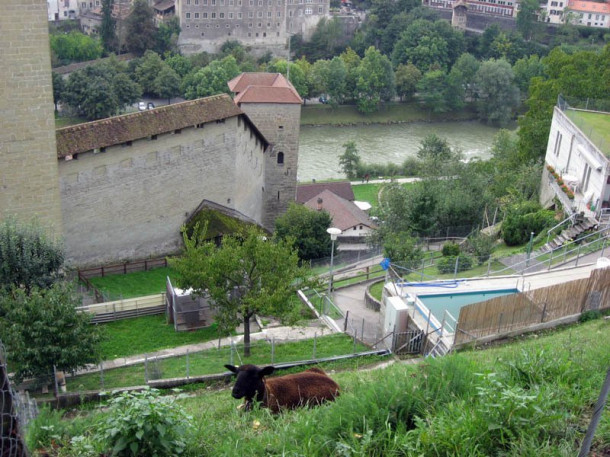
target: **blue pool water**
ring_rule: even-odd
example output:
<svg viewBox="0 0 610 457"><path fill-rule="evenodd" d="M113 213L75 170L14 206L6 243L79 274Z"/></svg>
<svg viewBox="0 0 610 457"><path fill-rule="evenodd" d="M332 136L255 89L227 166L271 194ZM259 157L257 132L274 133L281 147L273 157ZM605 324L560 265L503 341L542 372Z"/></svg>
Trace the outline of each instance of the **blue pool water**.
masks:
<svg viewBox="0 0 610 457"><path fill-rule="evenodd" d="M460 308L467 305L488 300L497 297L517 293L518 289L514 288L512 289L504 289L488 291L468 292L458 292L443 294L417 295L421 301L432 313L441 322L445 309L458 320Z"/></svg>

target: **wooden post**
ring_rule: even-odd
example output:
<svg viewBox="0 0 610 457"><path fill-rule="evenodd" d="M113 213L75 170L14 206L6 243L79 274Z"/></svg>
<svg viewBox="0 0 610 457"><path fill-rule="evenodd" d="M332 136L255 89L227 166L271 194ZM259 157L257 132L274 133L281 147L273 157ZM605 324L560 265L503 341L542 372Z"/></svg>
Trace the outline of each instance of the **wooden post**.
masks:
<svg viewBox="0 0 610 457"><path fill-rule="evenodd" d="M104 268L102 265L101 270L101 276L104 277Z"/></svg>
<svg viewBox="0 0 610 457"><path fill-rule="evenodd" d="M144 261L145 271L148 271L148 265L147 260Z"/></svg>
<svg viewBox="0 0 610 457"><path fill-rule="evenodd" d="M149 382L148 381L148 358L146 354L145 356L145 383Z"/></svg>
<svg viewBox="0 0 610 457"><path fill-rule="evenodd" d="M361 340L364 341L364 330L365 324L365 320L363 317L362 323L361 336Z"/></svg>
<svg viewBox="0 0 610 457"><path fill-rule="evenodd" d="M275 337L272 337L271 346L271 364L274 364L275 352Z"/></svg>
<svg viewBox="0 0 610 457"><path fill-rule="evenodd" d="M344 333L348 332L347 331L348 322L349 314L349 310L346 311L344 326Z"/></svg>
<svg viewBox="0 0 610 457"><path fill-rule="evenodd" d="M124 274L127 274L127 263L125 262L123 266Z"/></svg>
<svg viewBox="0 0 610 457"><path fill-rule="evenodd" d="M546 308L547 308L547 304L545 301L543 308L541 316L541 323L543 323L545 318ZM547 291L547 295L548 297L548 293Z"/></svg>
<svg viewBox="0 0 610 457"><path fill-rule="evenodd" d="M103 363L100 363L99 365L100 377L101 389L103 390L105 389L104 382L104 378Z"/></svg>
<svg viewBox="0 0 610 457"><path fill-rule="evenodd" d="M594 409L592 418L581 447L578 457L586 457L589 453L594 435L602 414L610 388L610 367L606 373L606 377L601 389L599 397Z"/></svg>
<svg viewBox="0 0 610 457"><path fill-rule="evenodd" d="M190 378L190 374L189 357L189 351L187 348L186 353L186 376L188 380Z"/></svg>

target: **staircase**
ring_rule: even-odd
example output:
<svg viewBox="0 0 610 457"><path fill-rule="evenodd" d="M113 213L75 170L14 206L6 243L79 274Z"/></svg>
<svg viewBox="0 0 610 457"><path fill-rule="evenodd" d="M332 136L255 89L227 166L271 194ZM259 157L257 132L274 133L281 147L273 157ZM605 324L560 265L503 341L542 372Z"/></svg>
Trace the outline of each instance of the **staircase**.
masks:
<svg viewBox="0 0 610 457"><path fill-rule="evenodd" d="M595 228L598 226L598 222L590 218L585 217L577 220L574 224L561 232L558 236L551 240L538 250L541 253L546 253L558 249L566 243L575 240L580 234Z"/></svg>

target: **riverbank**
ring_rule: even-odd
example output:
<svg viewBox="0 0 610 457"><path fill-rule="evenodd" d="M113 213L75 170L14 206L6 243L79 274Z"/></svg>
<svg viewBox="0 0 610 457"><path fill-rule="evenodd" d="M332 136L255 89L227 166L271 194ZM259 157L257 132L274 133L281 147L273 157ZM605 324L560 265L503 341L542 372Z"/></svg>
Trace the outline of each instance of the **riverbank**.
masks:
<svg viewBox="0 0 610 457"><path fill-rule="evenodd" d="M329 105L317 104L307 104L303 106L301 113L301 126L345 126L379 124L397 124L419 122L469 121L478 119L474 106L469 106L461 110L444 113L430 113L426 110L422 110L415 102L391 102L383 105L378 112L365 114L358 112L355 105L342 105L335 108Z"/></svg>

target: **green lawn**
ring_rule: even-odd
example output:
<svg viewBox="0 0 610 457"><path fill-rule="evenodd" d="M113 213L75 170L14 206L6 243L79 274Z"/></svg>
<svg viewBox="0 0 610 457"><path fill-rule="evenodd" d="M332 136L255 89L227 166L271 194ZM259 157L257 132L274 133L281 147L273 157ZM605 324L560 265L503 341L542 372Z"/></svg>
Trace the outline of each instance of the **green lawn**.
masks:
<svg viewBox="0 0 610 457"><path fill-rule="evenodd" d="M314 339L296 342L276 344L274 348L273 359L274 363L322 358L339 355L365 351L369 348L359 343L354 346L354 340L345 334L335 334L316 338L314 354ZM149 379L158 378L185 377L187 373L186 369L187 357L181 356L156 361L152 358L146 367L144 363L128 367L103 371L104 389L141 385L145 384L146 371L148 367ZM243 347L237 346L237 352L232 352L230 347L225 347L189 354L188 358L189 366L189 375L194 376L221 373L225 371L223 365L228 363L237 364L246 363L242 356ZM69 377L67 381L68 391L97 390L101 388L101 373L93 373L74 377ZM271 344L265 340L252 343L252 355L246 362L261 365L272 364Z"/></svg>
<svg viewBox="0 0 610 457"><path fill-rule="evenodd" d="M569 118L573 121L606 156L606 157L610 157L610 114L606 113L602 113L579 111L570 109L565 112Z"/></svg>
<svg viewBox="0 0 610 457"><path fill-rule="evenodd" d="M378 206L378 199L379 189L385 184L377 184L370 183L364 184L352 185L352 189L354 193L355 200L360 201L364 201L370 203L374 209Z"/></svg>
<svg viewBox="0 0 610 457"><path fill-rule="evenodd" d="M438 114L430 114L427 110L423 110L415 103L398 103L394 102L383 104L378 112L366 114L359 113L354 105L344 105L334 108L329 105L316 104L304 106L301 113L301 125L337 125L386 123L401 122L465 120L477 119L475 111L466 109L461 111Z"/></svg>
<svg viewBox="0 0 610 457"><path fill-rule="evenodd" d="M126 298L131 298L161 293L165 291L166 283L166 277L169 276L175 286L177 274L170 267L162 267L145 271L135 272L127 274L119 274L90 278L91 283L102 292L111 300Z"/></svg>
<svg viewBox="0 0 610 457"><path fill-rule="evenodd" d="M218 331L215 324L208 328L186 332L176 332L171 324L167 324L165 315L155 315L117 321L105 324L99 324L106 337L101 346L102 360L108 360L128 356L146 353L174 347L218 339Z"/></svg>

